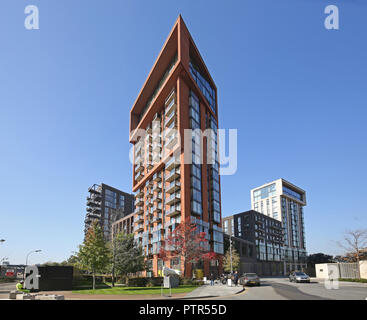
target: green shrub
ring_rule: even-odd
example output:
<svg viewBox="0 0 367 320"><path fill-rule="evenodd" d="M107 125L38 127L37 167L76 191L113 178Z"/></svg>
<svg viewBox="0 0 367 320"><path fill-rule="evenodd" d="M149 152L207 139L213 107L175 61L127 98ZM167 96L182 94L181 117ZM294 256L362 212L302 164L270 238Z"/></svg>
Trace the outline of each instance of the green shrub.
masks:
<svg viewBox="0 0 367 320"><path fill-rule="evenodd" d="M339 281L354 282L363 283L367 283L367 279L362 278L360 279L353 279L343 278L339 278Z"/></svg>
<svg viewBox="0 0 367 320"><path fill-rule="evenodd" d="M180 284L183 285L193 285L195 281L189 278L180 278Z"/></svg>
<svg viewBox="0 0 367 320"><path fill-rule="evenodd" d="M140 287L151 286L149 287L161 286L163 282L163 278L161 277L154 277L150 278L144 277L140 277L138 278L128 278L126 281L126 285L129 287Z"/></svg>
<svg viewBox="0 0 367 320"><path fill-rule="evenodd" d="M129 287L145 287L147 284L149 279L141 277L143 278L128 278L126 284Z"/></svg>

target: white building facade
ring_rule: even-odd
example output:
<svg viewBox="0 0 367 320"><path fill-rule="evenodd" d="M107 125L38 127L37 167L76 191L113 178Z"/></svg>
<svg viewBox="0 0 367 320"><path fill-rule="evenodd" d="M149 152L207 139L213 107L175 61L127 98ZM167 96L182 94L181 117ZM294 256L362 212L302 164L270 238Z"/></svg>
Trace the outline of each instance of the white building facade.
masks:
<svg viewBox="0 0 367 320"><path fill-rule="evenodd" d="M252 209L261 213L269 216L282 222L284 241L284 246L282 252L282 259L284 262L284 273L287 274L292 271L306 269L306 249L304 225L304 206L306 206L306 195L305 191L298 187L283 179L279 179L251 190L251 205Z"/></svg>

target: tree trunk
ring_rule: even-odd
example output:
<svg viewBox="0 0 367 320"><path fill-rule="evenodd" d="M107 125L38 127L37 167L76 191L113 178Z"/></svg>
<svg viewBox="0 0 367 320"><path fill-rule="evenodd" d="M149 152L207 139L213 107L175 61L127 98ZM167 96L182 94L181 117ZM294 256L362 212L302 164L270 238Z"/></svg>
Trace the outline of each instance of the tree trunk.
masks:
<svg viewBox="0 0 367 320"><path fill-rule="evenodd" d="M356 257L357 263L358 279L361 279L360 265L359 252L359 248L357 248L357 255Z"/></svg>
<svg viewBox="0 0 367 320"><path fill-rule="evenodd" d="M93 279L93 290L95 290L95 274L94 270L92 275Z"/></svg>
<svg viewBox="0 0 367 320"><path fill-rule="evenodd" d="M112 270L111 274L112 273L111 279L112 283L112 287L116 286L115 285L115 268L113 263Z"/></svg>

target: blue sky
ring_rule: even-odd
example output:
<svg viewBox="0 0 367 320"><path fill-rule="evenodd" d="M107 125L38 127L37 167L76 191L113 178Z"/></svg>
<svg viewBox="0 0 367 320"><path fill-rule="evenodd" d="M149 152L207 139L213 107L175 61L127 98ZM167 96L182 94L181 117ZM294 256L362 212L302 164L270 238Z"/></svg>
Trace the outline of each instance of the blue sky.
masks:
<svg viewBox="0 0 367 320"><path fill-rule="evenodd" d="M335 243L347 228L367 227L367 218L364 202L366 198L367 113L366 108L367 95L366 24L367 4L365 0L286 0L196 1L76 0L47 1L43 0L4 0L1 8L0 31L0 237L7 240L0 247L0 259L7 256L11 263L24 263L28 251L41 248L43 253L31 255L30 262L60 261L68 257L82 241L87 188L92 184L103 182L129 192L132 185L132 171L128 157L129 111L177 17L181 13L218 87L220 128L238 128L238 170L235 175L222 177L222 211L225 216L250 209L250 189L269 181L282 177L306 190L308 203L305 213L307 251L335 254L341 251ZM24 28L24 8L29 4L38 5L40 12L40 31L29 31ZM340 30L327 31L324 27L324 8L330 4L338 5L340 12Z"/></svg>

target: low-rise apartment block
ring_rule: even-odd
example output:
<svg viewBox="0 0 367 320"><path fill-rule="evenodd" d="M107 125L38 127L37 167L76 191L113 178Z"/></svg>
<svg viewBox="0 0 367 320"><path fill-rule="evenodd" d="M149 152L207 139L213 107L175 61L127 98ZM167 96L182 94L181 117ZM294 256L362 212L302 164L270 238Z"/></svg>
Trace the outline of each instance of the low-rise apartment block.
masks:
<svg viewBox="0 0 367 320"><path fill-rule="evenodd" d="M84 233L86 234L93 221L97 220L102 228L105 240L109 242L112 238L112 224L116 221L130 214L134 211L134 195L122 191L102 183L100 184L95 184L88 189L89 195L87 198L87 203Z"/></svg>

